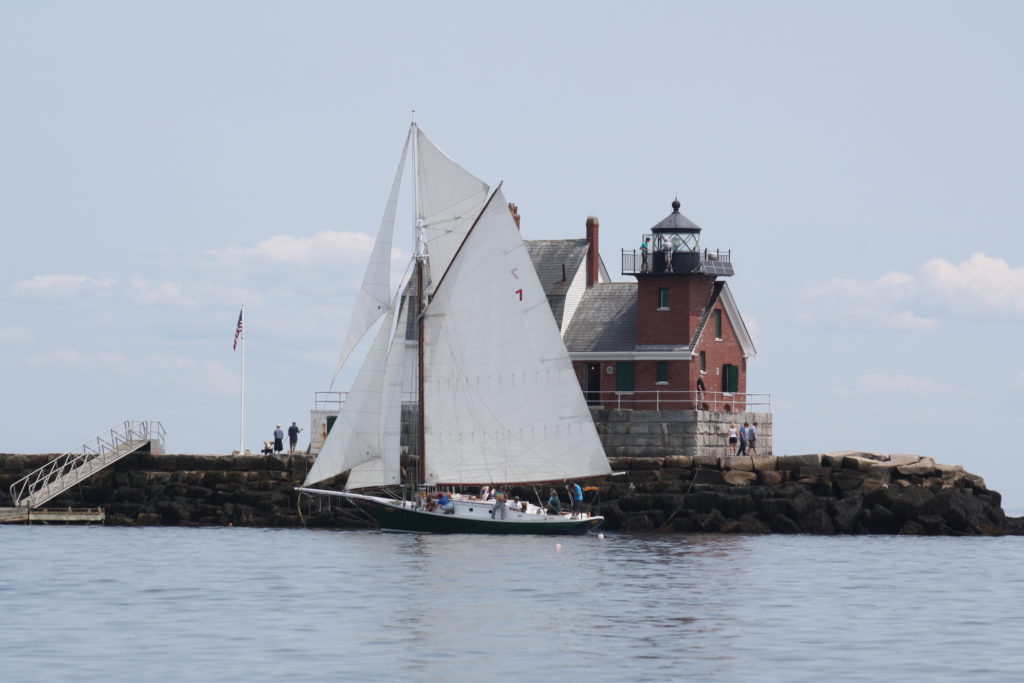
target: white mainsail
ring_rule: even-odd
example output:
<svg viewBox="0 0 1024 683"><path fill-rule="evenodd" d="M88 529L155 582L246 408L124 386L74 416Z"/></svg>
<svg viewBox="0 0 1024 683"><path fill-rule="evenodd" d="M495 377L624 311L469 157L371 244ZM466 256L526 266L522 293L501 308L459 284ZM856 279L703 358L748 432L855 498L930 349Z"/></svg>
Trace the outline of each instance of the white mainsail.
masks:
<svg viewBox="0 0 1024 683"><path fill-rule="evenodd" d="M379 429L381 442L380 455L353 468L346 482L345 489L377 488L400 485L400 446L402 391L402 380L405 373L403 365L407 358L405 346L407 318L409 307L407 303L401 307L390 346L387 351L381 396L381 411Z"/></svg>
<svg viewBox="0 0 1024 683"><path fill-rule="evenodd" d="M431 272L441 278L470 228L486 202L489 189L488 185L465 170L431 142L421 130L417 128L417 159L418 217L424 232Z"/></svg>
<svg viewBox="0 0 1024 683"><path fill-rule="evenodd" d="M426 482L450 484L532 482L611 474L609 466L541 284L500 189L489 202L436 288L434 297L426 308L424 326L425 348L424 375Z"/></svg>
<svg viewBox="0 0 1024 683"><path fill-rule="evenodd" d="M362 282L359 296L355 305L335 373L335 377L340 372L350 354L374 324L387 310L391 297L391 280L390 267L393 236L400 186L406 157L412 136L411 129L405 143L379 230Z"/></svg>
<svg viewBox="0 0 1024 683"><path fill-rule="evenodd" d="M382 457L383 444L382 433L382 417L384 389L394 313L394 308L389 305L383 321L347 396L339 411L337 418L304 482L305 487L326 480L370 460Z"/></svg>

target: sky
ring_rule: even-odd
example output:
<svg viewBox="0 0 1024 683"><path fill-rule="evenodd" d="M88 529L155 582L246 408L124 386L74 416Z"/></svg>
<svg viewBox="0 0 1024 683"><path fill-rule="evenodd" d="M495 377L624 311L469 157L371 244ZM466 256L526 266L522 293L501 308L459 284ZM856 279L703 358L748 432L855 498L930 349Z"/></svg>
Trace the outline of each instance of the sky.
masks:
<svg viewBox="0 0 1024 683"><path fill-rule="evenodd" d="M622 280L618 254L668 214L677 194L684 214L703 228L703 246L732 250L736 274L729 283L759 352L749 363L748 391L771 395L775 454L860 450L925 455L981 475L1010 508L1024 508L1024 364L1020 351L1024 327L1024 79L1024 4L1016 2L514 2L89 2L0 0L0 226L4 257L0 275L0 412L6 422L0 452L63 452L126 418L162 421L170 453L228 453L239 446L241 354L231 348L239 307L246 305L245 446L256 451L277 423L307 426L315 392L330 388L342 339L413 112L426 133L454 159L518 204L526 239L583 238L587 215L600 217L602 257L615 280ZM412 240L400 214L395 254L396 274L409 256Z"/></svg>

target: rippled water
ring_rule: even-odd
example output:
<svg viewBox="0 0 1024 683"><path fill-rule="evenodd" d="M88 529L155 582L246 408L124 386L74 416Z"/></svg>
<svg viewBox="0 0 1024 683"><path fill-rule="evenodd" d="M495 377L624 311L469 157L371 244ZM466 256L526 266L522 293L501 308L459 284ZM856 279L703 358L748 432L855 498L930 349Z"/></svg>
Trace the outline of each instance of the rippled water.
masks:
<svg viewBox="0 0 1024 683"><path fill-rule="evenodd" d="M766 537L610 534L575 538L398 535L294 530L0 526L1 680L8 681L414 680L473 681L864 680L1021 680L1024 676L1024 538Z"/></svg>

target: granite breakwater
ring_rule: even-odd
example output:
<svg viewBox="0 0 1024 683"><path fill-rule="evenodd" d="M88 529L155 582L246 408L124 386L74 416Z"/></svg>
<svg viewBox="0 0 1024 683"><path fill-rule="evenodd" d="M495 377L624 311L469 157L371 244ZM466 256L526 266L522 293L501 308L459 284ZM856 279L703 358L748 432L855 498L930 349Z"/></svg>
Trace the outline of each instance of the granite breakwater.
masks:
<svg viewBox="0 0 1024 683"><path fill-rule="evenodd" d="M1008 518L1002 509L1000 493L988 489L982 478L953 465L944 465L918 455L891 455L849 451L791 456L716 456L612 457L609 462L620 475L588 486L587 501L592 511L606 516L606 530L747 533L998 535L1024 533L1024 518ZM368 519L348 504L312 498L296 493L313 460L303 455L231 456L136 454L125 458L49 503L46 507L103 507L110 525L150 525L363 528L371 526ZM11 505L8 488L15 480L47 462L53 455L0 455L0 507ZM513 487L510 493L532 500L547 494L547 487Z"/></svg>

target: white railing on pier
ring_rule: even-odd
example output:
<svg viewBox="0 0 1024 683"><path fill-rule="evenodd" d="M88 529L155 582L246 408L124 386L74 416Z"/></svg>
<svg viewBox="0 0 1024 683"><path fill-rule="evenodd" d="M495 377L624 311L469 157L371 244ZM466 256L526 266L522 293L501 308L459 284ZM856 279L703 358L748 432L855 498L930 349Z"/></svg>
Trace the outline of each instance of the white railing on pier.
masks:
<svg viewBox="0 0 1024 683"><path fill-rule="evenodd" d="M614 391L596 391L584 392L588 403L593 407L601 406L607 409L658 410L695 410L733 412L771 412L771 394L682 391L669 391L655 390L626 392Z"/></svg>
<svg viewBox="0 0 1024 683"><path fill-rule="evenodd" d="M42 467L15 482L10 487L11 498L16 507L34 508L46 503L92 475L151 442L156 442L157 447L162 450L166 432L159 421L124 421L86 441L76 448L62 454Z"/></svg>
<svg viewBox="0 0 1024 683"><path fill-rule="evenodd" d="M315 392L314 403L314 411L332 413L337 412L344 403L347 398L347 392L337 391L322 391ZM403 390L402 399L403 403L414 403L418 401L418 396L416 391Z"/></svg>

